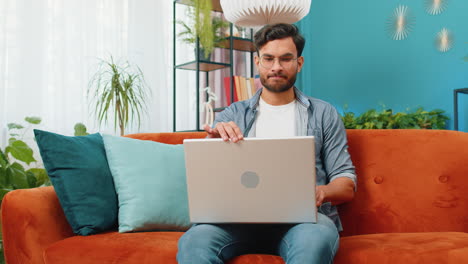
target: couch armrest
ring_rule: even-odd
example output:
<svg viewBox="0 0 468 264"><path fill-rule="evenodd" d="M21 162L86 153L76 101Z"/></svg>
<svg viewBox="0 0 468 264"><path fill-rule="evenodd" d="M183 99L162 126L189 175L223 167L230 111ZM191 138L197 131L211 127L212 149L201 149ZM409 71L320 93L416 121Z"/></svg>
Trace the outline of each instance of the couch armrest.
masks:
<svg viewBox="0 0 468 264"><path fill-rule="evenodd" d="M57 241L62 240L73 235L72 230L66 219L55 192L52 186L29 189L14 190L8 193L3 199L1 210L2 220L3 240L5 257L7 264L15 264L28 263L35 264L44 263L43 256L44 250L51 244Z"/></svg>

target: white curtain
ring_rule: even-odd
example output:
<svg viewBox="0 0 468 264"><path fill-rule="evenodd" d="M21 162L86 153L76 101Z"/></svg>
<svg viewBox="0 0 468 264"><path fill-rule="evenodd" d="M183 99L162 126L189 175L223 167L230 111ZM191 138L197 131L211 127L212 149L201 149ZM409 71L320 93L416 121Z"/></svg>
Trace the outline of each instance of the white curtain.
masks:
<svg viewBox="0 0 468 264"><path fill-rule="evenodd" d="M38 128L72 136L74 125L78 122L84 123L88 128L88 132L103 132L115 135L113 122L100 128L91 113L86 95L89 80L97 68L99 58L108 59L111 55L118 60L128 60L141 68L148 84L152 91L152 95L148 100L148 117L143 119L141 128L129 127L125 133L172 131L172 1L132 0L0 0L0 146L4 146L7 138L6 124L11 122L22 123L25 116L38 116L42 118L42 123Z"/></svg>

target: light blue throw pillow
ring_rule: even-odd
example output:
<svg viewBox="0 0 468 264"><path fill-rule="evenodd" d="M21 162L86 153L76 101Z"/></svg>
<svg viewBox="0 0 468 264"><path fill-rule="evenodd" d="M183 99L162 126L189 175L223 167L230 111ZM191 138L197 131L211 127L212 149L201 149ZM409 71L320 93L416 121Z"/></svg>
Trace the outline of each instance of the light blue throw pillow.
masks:
<svg viewBox="0 0 468 264"><path fill-rule="evenodd" d="M104 143L109 166L114 182L117 194L119 207L118 218L119 232L130 232L160 230L185 230L190 227L185 170L185 165L183 145L171 145L154 142L107 135L103 135Z"/></svg>

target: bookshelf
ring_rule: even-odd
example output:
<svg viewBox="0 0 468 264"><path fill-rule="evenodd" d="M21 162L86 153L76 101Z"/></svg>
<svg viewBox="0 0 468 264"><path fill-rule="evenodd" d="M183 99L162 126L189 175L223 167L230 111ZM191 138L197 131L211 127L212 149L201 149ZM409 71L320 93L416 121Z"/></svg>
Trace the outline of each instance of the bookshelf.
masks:
<svg viewBox="0 0 468 264"><path fill-rule="evenodd" d="M247 38L233 36L234 25L230 23L229 28L229 36L224 39L221 43L222 48L215 48L227 50L229 55L225 61L211 61L210 59L200 58L199 54L201 50L198 38L195 44L195 59L187 61L181 63L177 63L177 51L176 47L177 39L176 21L178 17L176 10L177 5L192 5L191 0L173 0L173 16L174 20L173 27L173 116L173 131L202 131L202 118L203 114L200 109L201 101L205 99L200 94L202 76L204 78L204 82L209 83L210 75L209 73L225 69L229 69L229 73L224 77L231 77L235 76L235 70L234 51L248 54L250 57L250 65L246 65L252 79L254 76L253 56L255 49L251 38ZM193 111L179 110L181 103L178 104L177 100L183 93L177 85L178 76L182 75L181 71L189 71L195 74L195 82L189 86L194 89L196 95L190 100L194 100L197 109L191 118L195 117L195 125L190 124L182 128L178 127L178 120L182 120L183 116L191 115ZM222 89L222 93L217 95L220 100L223 93L230 98L235 98L235 85L234 78L230 78L229 88L226 92L225 87L224 80L221 80ZM223 13L219 1L220 0L212 0L213 7L212 12ZM222 107L214 108L214 112L219 112L225 109L228 105ZM250 29L250 37L251 37L254 30ZM225 94L227 91L229 95Z"/></svg>

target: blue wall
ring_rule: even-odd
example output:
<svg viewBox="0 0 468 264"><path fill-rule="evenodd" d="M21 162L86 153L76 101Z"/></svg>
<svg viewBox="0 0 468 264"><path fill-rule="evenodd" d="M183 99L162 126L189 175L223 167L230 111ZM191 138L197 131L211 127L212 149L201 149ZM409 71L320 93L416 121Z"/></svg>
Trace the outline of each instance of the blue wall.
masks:
<svg viewBox="0 0 468 264"><path fill-rule="evenodd" d="M468 63L462 60L468 53L468 1L449 1L447 8L443 13L434 16L427 13L425 7L425 1L384 1L362 0L349 1L335 0L313 0L310 12L298 25L306 39L306 47L304 53L305 65L296 85L307 94L331 102L341 113L347 104L348 110L359 114L371 108L382 110L382 105L395 111L415 110L420 105L427 110L440 109L445 110L450 119L448 128L453 129L453 89L468 87ZM388 36L387 21L399 4L408 5L415 22L413 29L405 40L395 41ZM444 27L448 28L454 36L453 48L444 54L435 48L435 35ZM461 95L460 103L459 130L468 131L468 99L468 95Z"/></svg>

